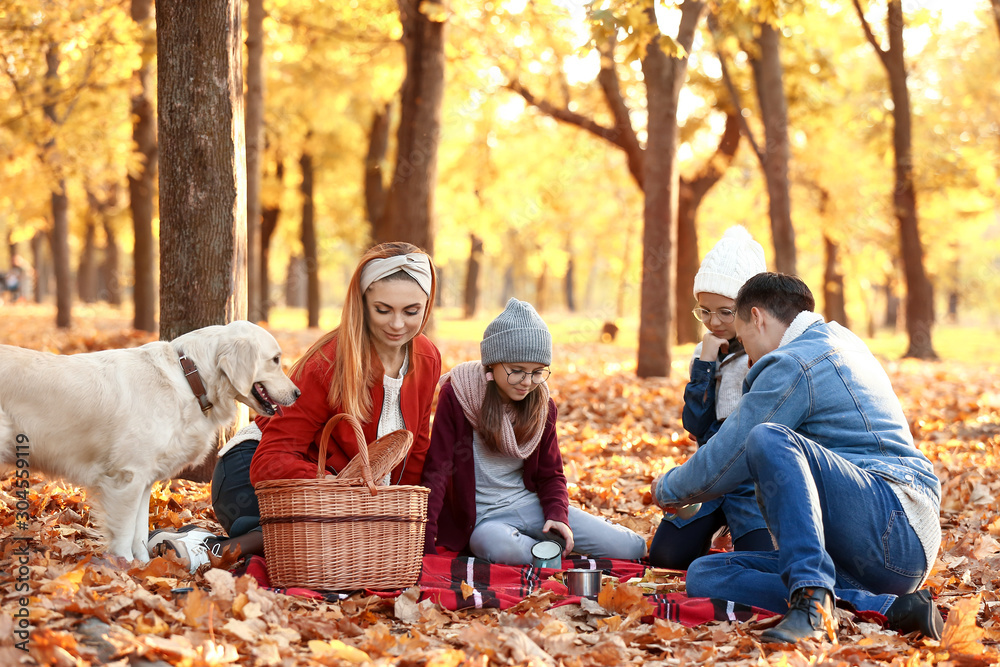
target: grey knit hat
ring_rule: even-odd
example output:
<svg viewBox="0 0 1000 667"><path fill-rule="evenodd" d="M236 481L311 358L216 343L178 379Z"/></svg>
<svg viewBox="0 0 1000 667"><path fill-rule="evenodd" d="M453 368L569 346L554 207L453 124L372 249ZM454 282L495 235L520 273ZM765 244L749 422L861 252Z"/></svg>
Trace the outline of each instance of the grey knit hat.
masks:
<svg viewBox="0 0 1000 667"><path fill-rule="evenodd" d="M487 325L481 345L482 365L487 366L503 362L509 363L522 362L550 365L552 355L552 342L551 335L545 323L529 303L511 297L503 312Z"/></svg>

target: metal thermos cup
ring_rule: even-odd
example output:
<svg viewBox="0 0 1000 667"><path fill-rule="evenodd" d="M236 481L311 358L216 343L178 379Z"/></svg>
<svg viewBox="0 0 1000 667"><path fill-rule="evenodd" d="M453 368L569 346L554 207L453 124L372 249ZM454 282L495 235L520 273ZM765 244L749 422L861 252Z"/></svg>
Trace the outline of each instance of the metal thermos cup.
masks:
<svg viewBox="0 0 1000 667"><path fill-rule="evenodd" d="M553 540L544 540L534 544L531 550L533 559L532 563L535 568L550 568L557 569L561 568L561 554L563 547L557 542Z"/></svg>

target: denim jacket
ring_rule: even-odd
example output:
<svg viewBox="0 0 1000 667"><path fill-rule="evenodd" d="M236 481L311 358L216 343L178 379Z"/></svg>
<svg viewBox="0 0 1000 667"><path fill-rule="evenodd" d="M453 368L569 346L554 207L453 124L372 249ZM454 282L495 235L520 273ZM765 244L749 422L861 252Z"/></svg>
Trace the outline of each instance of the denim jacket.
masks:
<svg viewBox="0 0 1000 667"><path fill-rule="evenodd" d="M941 487L930 462L915 446L905 417L885 371L860 339L840 324L819 322L807 327L802 334L756 361L745 379L743 398L734 412L723 422L718 432L684 464L668 471L656 485L655 494L662 505L681 505L705 501L722 495L750 480L745 454L745 443L751 428L763 423L783 424L861 468L911 490L940 505Z"/></svg>

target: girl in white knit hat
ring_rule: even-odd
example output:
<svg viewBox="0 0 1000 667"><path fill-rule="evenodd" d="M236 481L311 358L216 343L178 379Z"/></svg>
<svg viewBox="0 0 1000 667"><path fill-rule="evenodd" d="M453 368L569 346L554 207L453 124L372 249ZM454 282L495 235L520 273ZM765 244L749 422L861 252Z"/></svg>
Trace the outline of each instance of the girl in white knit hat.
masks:
<svg viewBox="0 0 1000 667"><path fill-rule="evenodd" d="M548 327L530 304L511 298L503 312L487 326L481 345L481 360L460 363L442 378L437 409L421 483L430 489L425 537L425 553L434 554L437 546L453 552L471 551L474 556L502 564L529 564L533 562L532 549L538 541L556 540L564 544L563 557L574 551L596 557L636 559L646 555L646 541L635 532L570 506L556 430L557 407L549 396L547 384L552 353L552 340Z"/></svg>
<svg viewBox="0 0 1000 667"><path fill-rule="evenodd" d="M707 442L736 407L742 395L742 383L749 369L747 356L736 336L734 304L737 293L748 279L767 270L763 249L743 226L730 227L706 255L695 278L694 295L698 303L693 315L708 328L702 341L696 346L690 368L690 379L684 393L683 425L697 440L699 447ZM773 547L770 534L758 507L752 484L735 492L704 504L691 516L665 515L651 543L649 559L654 566L685 570L692 560L707 553L711 547L713 537L724 525L729 527L735 550L772 551Z"/></svg>

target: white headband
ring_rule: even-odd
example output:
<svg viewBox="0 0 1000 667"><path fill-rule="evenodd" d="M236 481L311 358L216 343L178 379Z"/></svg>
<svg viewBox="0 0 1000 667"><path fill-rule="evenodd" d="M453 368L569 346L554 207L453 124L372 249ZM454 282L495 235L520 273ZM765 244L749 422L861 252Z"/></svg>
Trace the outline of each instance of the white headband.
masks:
<svg viewBox="0 0 1000 667"><path fill-rule="evenodd" d="M421 253L412 253L404 255L398 255L385 258L377 258L370 261L363 267L360 277L360 287L362 294L375 282L399 271L403 271L417 282L420 287L429 298L432 284L432 279L430 261L428 255Z"/></svg>

